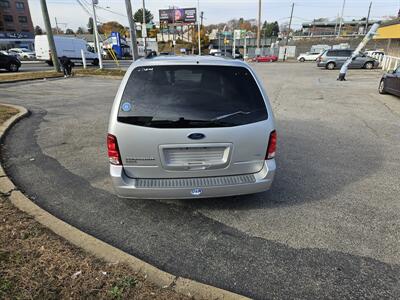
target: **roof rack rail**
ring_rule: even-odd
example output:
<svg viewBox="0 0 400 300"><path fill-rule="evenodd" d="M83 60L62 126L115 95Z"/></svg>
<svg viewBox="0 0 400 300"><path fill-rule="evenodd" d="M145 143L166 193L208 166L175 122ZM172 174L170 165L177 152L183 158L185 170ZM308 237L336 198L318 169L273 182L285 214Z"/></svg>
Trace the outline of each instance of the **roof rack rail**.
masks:
<svg viewBox="0 0 400 300"><path fill-rule="evenodd" d="M146 59L150 59L157 56L157 52L155 51L150 51L145 57Z"/></svg>

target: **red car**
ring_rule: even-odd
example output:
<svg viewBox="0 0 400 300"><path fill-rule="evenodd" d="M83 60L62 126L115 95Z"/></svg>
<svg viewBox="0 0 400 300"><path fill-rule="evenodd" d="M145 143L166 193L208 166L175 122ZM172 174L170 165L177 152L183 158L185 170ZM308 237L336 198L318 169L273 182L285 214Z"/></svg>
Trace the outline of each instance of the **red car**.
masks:
<svg viewBox="0 0 400 300"><path fill-rule="evenodd" d="M253 59L254 62L274 62L278 60L278 57L274 55L270 55L266 56L258 56Z"/></svg>

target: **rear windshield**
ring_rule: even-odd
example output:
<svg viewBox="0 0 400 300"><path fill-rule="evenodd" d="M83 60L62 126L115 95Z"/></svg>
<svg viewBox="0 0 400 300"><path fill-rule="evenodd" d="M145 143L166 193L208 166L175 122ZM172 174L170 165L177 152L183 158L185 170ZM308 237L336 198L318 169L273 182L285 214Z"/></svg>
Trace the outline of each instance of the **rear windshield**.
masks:
<svg viewBox="0 0 400 300"><path fill-rule="evenodd" d="M183 65L179 66L159 66L139 67L134 69L128 81L121 100L117 121L141 126L161 128L225 127L236 126L257 122L267 119L267 110L261 92L252 75L246 68L240 67L212 66Z"/></svg>

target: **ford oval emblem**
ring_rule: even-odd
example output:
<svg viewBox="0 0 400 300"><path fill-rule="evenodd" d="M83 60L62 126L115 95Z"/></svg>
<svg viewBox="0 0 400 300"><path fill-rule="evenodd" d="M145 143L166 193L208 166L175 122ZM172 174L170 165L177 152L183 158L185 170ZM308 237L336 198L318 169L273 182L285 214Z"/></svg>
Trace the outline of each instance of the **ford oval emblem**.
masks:
<svg viewBox="0 0 400 300"><path fill-rule="evenodd" d="M205 135L201 133L193 133L189 135L188 134L188 138L195 140L199 140L205 138Z"/></svg>
<svg viewBox="0 0 400 300"><path fill-rule="evenodd" d="M191 193L193 196L200 196L202 194L203 190L199 188L196 188L192 190Z"/></svg>

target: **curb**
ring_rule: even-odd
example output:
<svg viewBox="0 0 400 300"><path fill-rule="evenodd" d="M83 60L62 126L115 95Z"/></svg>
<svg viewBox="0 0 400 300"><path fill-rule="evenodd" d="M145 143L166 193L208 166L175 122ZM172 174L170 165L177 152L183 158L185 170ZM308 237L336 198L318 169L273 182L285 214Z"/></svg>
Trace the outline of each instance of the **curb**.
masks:
<svg viewBox="0 0 400 300"><path fill-rule="evenodd" d="M189 296L195 299L224 299L229 300L250 299L248 298L222 289L170 274L159 269L94 237L89 235L59 219L52 215L35 204L16 188L4 171L0 164L0 194L8 197L14 206L32 216L40 223L58 235L80 248L108 262L113 263L120 262L128 264L134 272L141 273L151 282L157 286L164 288L169 288L180 294ZM19 113L9 119L0 126L0 140L3 139L9 128L19 120L30 113L26 108L19 106L7 104L0 104L19 110Z"/></svg>

